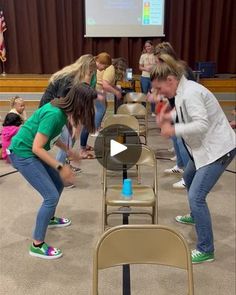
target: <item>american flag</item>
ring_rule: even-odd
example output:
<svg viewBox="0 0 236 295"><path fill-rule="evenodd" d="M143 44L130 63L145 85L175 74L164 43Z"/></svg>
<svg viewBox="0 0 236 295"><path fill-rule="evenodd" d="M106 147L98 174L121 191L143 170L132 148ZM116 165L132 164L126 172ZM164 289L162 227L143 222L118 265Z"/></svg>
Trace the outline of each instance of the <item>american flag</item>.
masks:
<svg viewBox="0 0 236 295"><path fill-rule="evenodd" d="M1 59L3 63L4 62L6 61L6 50L4 40L3 32L6 31L7 28L6 25L3 14L3 11L0 11L0 59Z"/></svg>

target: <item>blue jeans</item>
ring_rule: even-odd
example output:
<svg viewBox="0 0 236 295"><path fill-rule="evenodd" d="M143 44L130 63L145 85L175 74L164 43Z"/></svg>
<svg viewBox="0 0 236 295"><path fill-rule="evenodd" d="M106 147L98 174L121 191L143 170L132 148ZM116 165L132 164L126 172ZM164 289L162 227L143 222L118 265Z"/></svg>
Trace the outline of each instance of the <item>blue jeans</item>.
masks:
<svg viewBox="0 0 236 295"><path fill-rule="evenodd" d="M106 111L106 107L105 103L98 100L96 100L95 103L95 126L96 130L99 129L100 126ZM84 127L83 126L80 136L80 145L82 149L84 149L86 148L89 135L89 134L88 130Z"/></svg>
<svg viewBox="0 0 236 295"><path fill-rule="evenodd" d="M60 140L69 147L72 147L73 143L72 142L72 138L66 125L65 125L62 130L60 137ZM60 149L57 154L56 157L56 159L60 162L64 164L66 162L67 154L64 150Z"/></svg>
<svg viewBox="0 0 236 295"><path fill-rule="evenodd" d="M184 168L186 167L190 158L188 151L187 151L185 146L183 142L181 137L178 137L174 136L170 138L172 139L175 152L176 156L176 163L178 167L183 169Z"/></svg>
<svg viewBox="0 0 236 295"><path fill-rule="evenodd" d="M50 219L54 216L57 205L64 187L63 183L59 175L58 171L49 166L38 158L37 157L23 158L19 157L13 153L8 156L9 157L13 165L35 189L39 192L43 199L43 201L36 218L36 222L35 229L33 235L33 239L40 241L44 241L47 229Z"/></svg>
<svg viewBox="0 0 236 295"><path fill-rule="evenodd" d="M81 132L80 135L80 145L82 149L86 149L88 139L89 135L89 134L88 130L84 127L83 127Z"/></svg>
<svg viewBox="0 0 236 295"><path fill-rule="evenodd" d="M151 83L151 81L149 77L145 77L141 76L140 80L141 88L142 93L143 93L147 94L151 89L152 88ZM152 102L151 105L151 112L154 113L155 113L155 106L156 104Z"/></svg>
<svg viewBox="0 0 236 295"><path fill-rule="evenodd" d="M106 103L98 100L96 100L95 103L96 110L95 111L95 128L98 129L100 128L101 124L102 121L106 111Z"/></svg>
<svg viewBox="0 0 236 295"><path fill-rule="evenodd" d="M229 153L212 163L200 168L197 171L194 162L190 159L186 168L183 176L188 192L188 197L191 215L195 222L195 226L197 235L197 244L196 248L200 251L205 253L214 252L214 248L213 233L210 213L206 202L206 198L208 194L213 187L216 183L219 178L233 159L235 155L236 148Z"/></svg>

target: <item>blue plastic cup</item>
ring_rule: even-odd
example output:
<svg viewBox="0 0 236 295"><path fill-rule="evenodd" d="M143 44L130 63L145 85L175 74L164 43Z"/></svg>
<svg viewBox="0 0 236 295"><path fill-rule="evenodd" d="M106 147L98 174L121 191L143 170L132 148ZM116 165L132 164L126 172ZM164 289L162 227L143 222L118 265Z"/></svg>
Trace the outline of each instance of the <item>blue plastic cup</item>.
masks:
<svg viewBox="0 0 236 295"><path fill-rule="evenodd" d="M122 196L126 198L131 198L133 194L132 187L132 180L130 179L124 179L123 184L122 192Z"/></svg>

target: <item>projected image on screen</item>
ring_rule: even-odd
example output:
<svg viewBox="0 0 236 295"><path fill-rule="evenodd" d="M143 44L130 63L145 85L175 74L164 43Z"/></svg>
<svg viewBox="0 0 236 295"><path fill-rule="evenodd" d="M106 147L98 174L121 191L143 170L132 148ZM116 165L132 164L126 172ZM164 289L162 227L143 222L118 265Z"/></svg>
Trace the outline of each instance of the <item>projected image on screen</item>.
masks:
<svg viewBox="0 0 236 295"><path fill-rule="evenodd" d="M163 17L163 2L159 0L143 0L143 7L142 24L145 25L161 25Z"/></svg>
<svg viewBox="0 0 236 295"><path fill-rule="evenodd" d="M90 0L86 0L86 37L117 37L156 36L163 36L164 10L164 0Z"/></svg>

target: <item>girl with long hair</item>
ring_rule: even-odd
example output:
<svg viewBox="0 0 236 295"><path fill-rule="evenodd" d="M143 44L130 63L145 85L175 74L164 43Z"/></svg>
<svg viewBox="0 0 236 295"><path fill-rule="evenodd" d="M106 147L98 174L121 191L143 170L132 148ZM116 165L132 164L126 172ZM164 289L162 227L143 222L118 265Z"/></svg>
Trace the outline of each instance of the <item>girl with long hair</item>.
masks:
<svg viewBox="0 0 236 295"><path fill-rule="evenodd" d="M30 247L29 255L45 259L55 259L61 257L62 253L60 249L49 246L45 241L46 232L48 227L64 227L70 225L71 221L66 218L55 217L55 212L62 192L65 185L70 184L74 182L74 174L69 165L60 162L51 155L48 151L55 145L61 148L72 158L78 160L78 154L61 141L59 137L64 125L68 122L75 128L79 128L82 125L92 132L94 131L94 101L98 94L89 85L83 84L73 86L65 98L55 99L45 105L34 112L30 118L22 126L19 131L12 139L8 154L12 164L42 197L43 201L36 218L36 223L33 236L33 242Z"/></svg>

